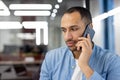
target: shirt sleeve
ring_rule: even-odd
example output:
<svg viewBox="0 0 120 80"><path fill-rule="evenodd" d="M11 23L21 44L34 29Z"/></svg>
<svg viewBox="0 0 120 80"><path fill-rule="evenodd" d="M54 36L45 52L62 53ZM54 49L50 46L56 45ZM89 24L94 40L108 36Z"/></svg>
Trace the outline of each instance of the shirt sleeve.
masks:
<svg viewBox="0 0 120 80"><path fill-rule="evenodd" d="M114 56L110 59L109 60L107 63L108 63L108 67L107 80L120 80L120 56L116 55Z"/></svg>
<svg viewBox="0 0 120 80"><path fill-rule="evenodd" d="M90 79L87 80L97 80L95 79L100 80L120 80L120 57L118 56L111 56L113 57L108 59L106 67L107 71L106 70L105 75L103 75L105 74L101 75L95 71L94 72L92 76L91 75Z"/></svg>
<svg viewBox="0 0 120 80"><path fill-rule="evenodd" d="M97 80L95 79L100 80L104 80L106 79L102 78L101 74L100 76L95 70L93 74L90 78L90 79L87 80Z"/></svg>
<svg viewBox="0 0 120 80"><path fill-rule="evenodd" d="M50 67L47 67L51 65L49 63L49 58L47 54L43 62L41 67L40 76L39 80L51 80L50 77Z"/></svg>
<svg viewBox="0 0 120 80"><path fill-rule="evenodd" d="M46 62L44 61L41 68L40 76L39 80L50 80L49 77L48 70L46 64Z"/></svg>

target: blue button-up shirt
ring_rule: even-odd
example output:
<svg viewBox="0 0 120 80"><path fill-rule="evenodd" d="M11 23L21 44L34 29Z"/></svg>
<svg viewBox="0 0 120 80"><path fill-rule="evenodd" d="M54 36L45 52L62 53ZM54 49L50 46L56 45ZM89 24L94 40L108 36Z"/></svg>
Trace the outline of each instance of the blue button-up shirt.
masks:
<svg viewBox="0 0 120 80"><path fill-rule="evenodd" d="M52 50L47 53L42 65L40 75L40 79L38 80L71 80L72 75L74 71L76 64L75 65L75 60L72 53L67 46L66 47L62 47L57 49ZM90 67L94 70L94 73L92 75L89 80L120 80L120 57L118 55L108 51L101 48L96 45L94 45L92 54L90 58L89 63ZM84 74L82 76L82 80L87 80Z"/></svg>

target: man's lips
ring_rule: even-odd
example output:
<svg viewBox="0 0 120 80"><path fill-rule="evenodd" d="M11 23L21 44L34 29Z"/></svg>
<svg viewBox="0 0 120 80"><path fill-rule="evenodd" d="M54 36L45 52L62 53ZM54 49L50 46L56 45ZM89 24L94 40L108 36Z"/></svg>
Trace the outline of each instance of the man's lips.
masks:
<svg viewBox="0 0 120 80"><path fill-rule="evenodd" d="M74 41L67 41L66 43L68 47L70 47L74 45L75 44Z"/></svg>

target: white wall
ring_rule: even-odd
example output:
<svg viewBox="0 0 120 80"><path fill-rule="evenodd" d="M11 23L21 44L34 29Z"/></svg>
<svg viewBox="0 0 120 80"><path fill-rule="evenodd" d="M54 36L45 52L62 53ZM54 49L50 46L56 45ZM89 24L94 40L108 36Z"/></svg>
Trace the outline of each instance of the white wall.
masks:
<svg viewBox="0 0 120 80"><path fill-rule="evenodd" d="M120 36L119 38L120 32L120 13L119 13L115 15L114 18L114 22L115 36L115 43L116 51L120 56ZM115 4L114 7L117 8L115 7L120 7L120 0L114 0Z"/></svg>

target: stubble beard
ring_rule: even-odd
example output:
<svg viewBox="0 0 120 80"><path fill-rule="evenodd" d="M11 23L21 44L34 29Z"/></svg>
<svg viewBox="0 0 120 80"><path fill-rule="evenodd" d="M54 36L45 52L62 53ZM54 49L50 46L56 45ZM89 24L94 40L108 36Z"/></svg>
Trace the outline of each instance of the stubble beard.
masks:
<svg viewBox="0 0 120 80"><path fill-rule="evenodd" d="M73 47L69 47L69 48L72 52L77 51L77 47L75 46L71 46Z"/></svg>
<svg viewBox="0 0 120 80"><path fill-rule="evenodd" d="M76 48L77 41L74 41L74 45L72 46L68 46L69 48L72 52L77 51L77 46Z"/></svg>
<svg viewBox="0 0 120 80"><path fill-rule="evenodd" d="M77 48L77 46L76 45L78 41L74 41L74 45L72 46L68 46L69 48L72 52L73 53L80 53L81 51L82 50L78 51Z"/></svg>

